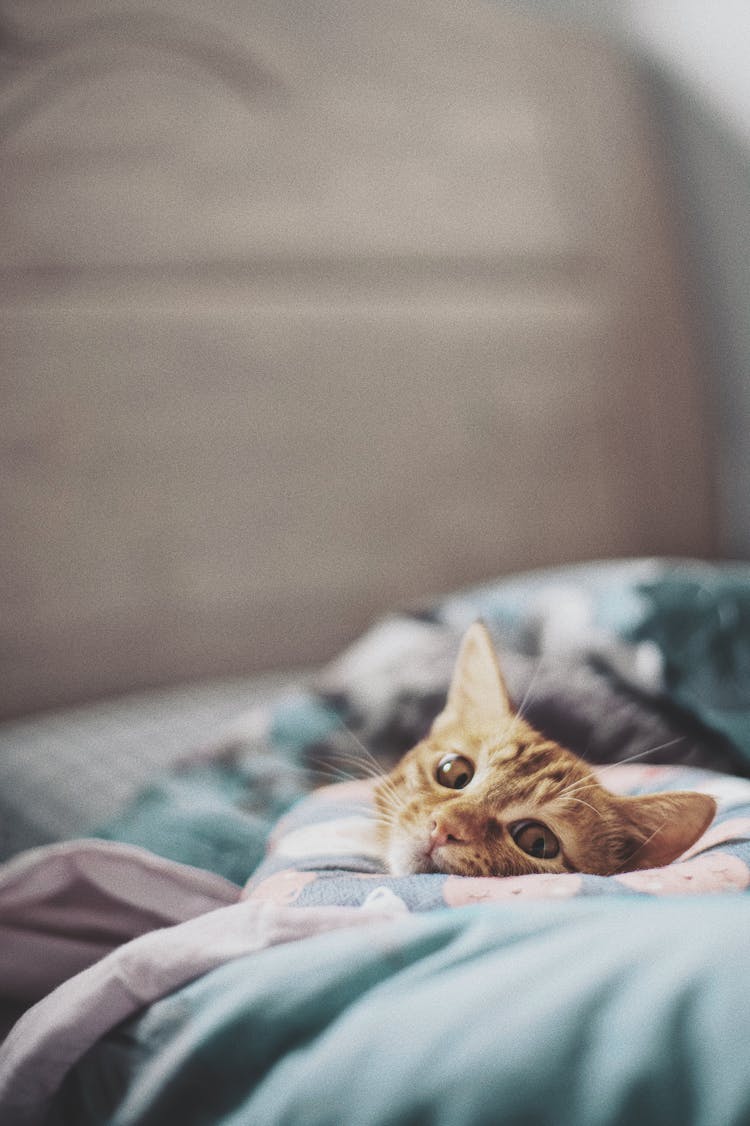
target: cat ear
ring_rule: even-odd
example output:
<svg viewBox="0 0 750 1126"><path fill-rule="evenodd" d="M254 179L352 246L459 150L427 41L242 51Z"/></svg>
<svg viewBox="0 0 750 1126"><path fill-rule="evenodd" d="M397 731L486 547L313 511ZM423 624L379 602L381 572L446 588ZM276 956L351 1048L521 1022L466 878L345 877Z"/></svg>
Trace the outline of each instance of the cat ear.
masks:
<svg viewBox="0 0 750 1126"><path fill-rule="evenodd" d="M431 729L434 734L449 726L480 727L495 727L499 724L507 723L514 713L499 666L493 643L486 627L481 621L476 621L467 631L463 638L454 669L445 707L435 720Z"/></svg>
<svg viewBox="0 0 750 1126"><path fill-rule="evenodd" d="M632 853L620 871L659 867L671 863L697 841L713 820L717 807L715 800L708 795L694 792L672 792L619 798L619 810L634 826Z"/></svg>

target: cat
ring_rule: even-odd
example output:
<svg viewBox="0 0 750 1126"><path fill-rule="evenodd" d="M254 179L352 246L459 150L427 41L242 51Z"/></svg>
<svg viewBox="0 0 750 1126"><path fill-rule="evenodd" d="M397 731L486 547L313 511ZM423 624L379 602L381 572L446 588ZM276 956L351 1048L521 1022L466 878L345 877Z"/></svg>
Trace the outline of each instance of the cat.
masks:
<svg viewBox="0 0 750 1126"><path fill-rule="evenodd" d="M606 790L584 760L532 728L512 706L489 633L483 623L475 622L463 637L445 704L425 737L375 787L377 833L385 864L392 875L439 872L464 876L495 876L573 872L607 875L670 864L701 836L717 812L715 799L702 793L678 792L623 797Z"/></svg>

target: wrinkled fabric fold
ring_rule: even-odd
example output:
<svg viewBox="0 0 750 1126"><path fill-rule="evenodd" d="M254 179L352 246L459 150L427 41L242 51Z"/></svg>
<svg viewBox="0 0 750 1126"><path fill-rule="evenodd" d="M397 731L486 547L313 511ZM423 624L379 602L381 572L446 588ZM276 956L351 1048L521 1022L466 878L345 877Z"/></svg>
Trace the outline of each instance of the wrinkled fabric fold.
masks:
<svg viewBox="0 0 750 1126"><path fill-rule="evenodd" d="M394 916L388 909L377 913L337 908L321 908L305 912L275 905L245 902L217 908L178 924L160 928L126 942L64 982L25 1013L15 1025L0 1049L0 1121L29 1126L43 1123L50 1102L70 1068L97 1040L122 1020L188 982L238 957L325 931L354 926L371 926L374 921Z"/></svg>

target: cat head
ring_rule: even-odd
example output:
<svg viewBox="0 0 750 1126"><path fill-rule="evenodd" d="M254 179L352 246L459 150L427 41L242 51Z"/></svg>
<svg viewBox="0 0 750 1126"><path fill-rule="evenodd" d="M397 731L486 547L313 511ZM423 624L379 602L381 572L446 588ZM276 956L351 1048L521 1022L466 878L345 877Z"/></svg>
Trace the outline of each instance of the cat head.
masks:
<svg viewBox="0 0 750 1126"><path fill-rule="evenodd" d="M405 755L393 771L379 782L375 794L380 843L388 868L395 875L438 872L469 876L516 875L535 873L578 872L606 875L668 864L689 848L708 827L716 811L715 799L700 793L676 792L635 797L614 795L598 782L590 767L581 758L535 731L512 707L488 631L479 621L469 628L461 645L445 705L425 739Z"/></svg>

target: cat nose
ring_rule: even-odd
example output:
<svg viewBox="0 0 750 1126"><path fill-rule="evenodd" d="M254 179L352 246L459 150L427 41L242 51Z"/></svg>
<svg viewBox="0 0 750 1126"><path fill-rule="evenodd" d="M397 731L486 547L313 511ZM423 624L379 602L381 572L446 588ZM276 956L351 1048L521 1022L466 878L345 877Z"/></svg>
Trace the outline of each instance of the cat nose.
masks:
<svg viewBox="0 0 750 1126"><path fill-rule="evenodd" d="M462 843L462 838L457 834L456 829L445 817L439 817L431 820L430 832L430 836L432 847L439 847L448 843Z"/></svg>

